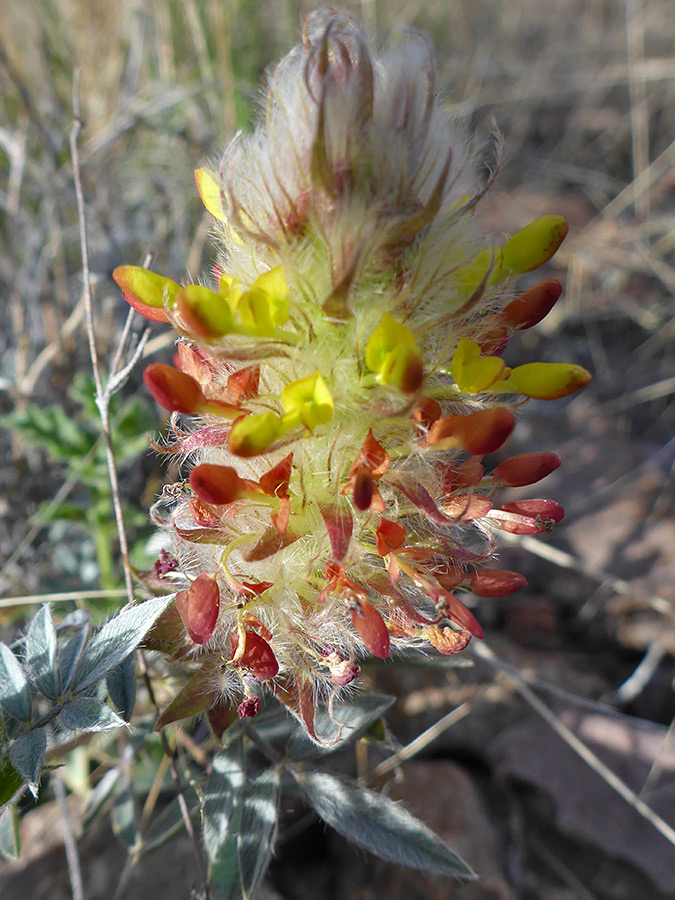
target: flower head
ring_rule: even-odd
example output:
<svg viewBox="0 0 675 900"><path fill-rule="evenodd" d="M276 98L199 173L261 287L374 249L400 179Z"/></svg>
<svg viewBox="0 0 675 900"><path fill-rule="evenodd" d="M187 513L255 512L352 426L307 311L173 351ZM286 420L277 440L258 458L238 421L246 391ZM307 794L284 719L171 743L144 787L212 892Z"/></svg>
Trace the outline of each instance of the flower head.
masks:
<svg viewBox="0 0 675 900"><path fill-rule="evenodd" d="M498 355L516 330L533 326L551 309L561 292L559 282L544 280L516 298L513 280L550 260L568 229L558 215L537 219L500 247L481 231L473 212L482 195L467 137L436 102L434 65L427 40L408 32L384 52L375 51L359 25L347 14L321 9L305 21L302 40L270 77L262 119L253 133L233 139L216 173L202 168L195 173L199 194L216 221L221 255L211 284L181 285L144 269L123 265L114 274L128 301L144 316L169 322L179 333L177 368L154 362L145 372L146 385L159 403L173 412L169 452L190 459L189 482L170 490L155 508L155 518L167 528L183 580L174 608L156 628L155 641L176 655L203 656L206 674L196 683L212 705L225 689L244 718L257 713L259 689L266 686L301 719L314 740L314 703L358 678L357 660L367 654L386 659L396 648L428 646L452 654L483 632L460 592L497 597L523 586L522 576L483 568L492 553L495 528L529 535L549 529L563 514L554 501L534 500L493 507L498 486L535 483L559 464L554 454L527 454L507 460L489 475L481 458L501 448L515 425L513 406L527 397L560 398L582 387L591 376L577 365L534 363L509 369ZM186 429L176 414L195 417Z"/></svg>

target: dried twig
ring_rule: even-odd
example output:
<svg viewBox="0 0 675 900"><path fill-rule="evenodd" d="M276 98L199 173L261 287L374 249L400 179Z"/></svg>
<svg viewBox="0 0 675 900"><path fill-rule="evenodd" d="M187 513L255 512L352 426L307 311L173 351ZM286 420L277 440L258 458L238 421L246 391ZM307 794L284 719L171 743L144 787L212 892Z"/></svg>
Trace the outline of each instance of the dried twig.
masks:
<svg viewBox="0 0 675 900"><path fill-rule="evenodd" d="M78 139L82 126L79 107L78 73L76 69L73 88L73 114L74 120L70 138L70 146L77 203L80 244L83 271L85 312L88 342L96 390L96 401L100 416L102 433L104 438L113 505L124 568L126 592L130 605L135 602L118 476L111 435L109 403L112 394L124 384L134 364L142 355L148 332L144 334L129 363L117 375L113 370L105 388L102 379L95 335L88 255L85 208L80 172L78 149ZM185 798L183 785L177 768L175 756L168 743L166 736L162 731L161 738L178 795L179 808L193 848L203 896L208 898L208 889L201 851L194 830ZM141 672L152 704L158 710L153 688L143 656L139 651L137 655ZM121 360L121 350L115 356L115 362ZM123 342L128 331L125 326Z"/></svg>
<svg viewBox="0 0 675 900"><path fill-rule="evenodd" d="M112 501L118 533L119 545L123 563L125 583L129 604L135 603L128 547L117 471L111 434L109 405L111 393L103 384L96 342L93 314L86 225L86 217L80 170L78 148L78 139L82 126L79 102L79 71L75 69L73 88L73 125L70 137L70 148L77 205L80 247L82 262L86 329L96 391L96 403L99 411L106 452L106 458L111 488Z"/></svg>
<svg viewBox="0 0 675 900"><path fill-rule="evenodd" d="M65 788L60 774L56 771L53 778L54 790L59 807L63 833L63 837L71 888L72 900L84 900L84 893L81 869L78 850L69 810Z"/></svg>

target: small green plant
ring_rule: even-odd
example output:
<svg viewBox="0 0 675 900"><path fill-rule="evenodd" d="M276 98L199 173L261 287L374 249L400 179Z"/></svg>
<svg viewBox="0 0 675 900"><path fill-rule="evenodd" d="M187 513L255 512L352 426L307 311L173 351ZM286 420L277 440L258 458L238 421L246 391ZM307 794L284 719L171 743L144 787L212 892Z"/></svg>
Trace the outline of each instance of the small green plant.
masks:
<svg viewBox="0 0 675 900"><path fill-rule="evenodd" d="M2 424L18 432L27 446L44 449L53 460L65 464L67 478L76 484L74 500L63 501L53 508L45 503L35 517L48 525L58 522L64 522L93 541L101 588L119 588L122 573L116 569L114 550L117 534L105 448L101 438L100 415L96 404L93 378L78 372L68 393L76 410L68 410L62 405L42 406L32 403L3 417ZM157 421L157 414L143 398L136 396L125 399L118 393L111 401L111 435L118 464L126 470L148 450L147 435ZM147 516L137 507L127 504L125 508L125 522L139 547L149 534Z"/></svg>

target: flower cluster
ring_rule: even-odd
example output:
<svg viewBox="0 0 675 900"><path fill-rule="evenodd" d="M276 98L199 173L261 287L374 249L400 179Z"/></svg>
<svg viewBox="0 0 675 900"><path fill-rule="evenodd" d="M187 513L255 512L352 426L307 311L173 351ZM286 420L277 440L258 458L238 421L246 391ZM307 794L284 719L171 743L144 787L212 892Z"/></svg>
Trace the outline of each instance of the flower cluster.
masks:
<svg viewBox="0 0 675 900"><path fill-rule="evenodd" d="M171 535L171 553L163 552L154 576L179 587L175 602L156 627L150 644L177 658L195 656L203 665L164 714L162 723L205 709L218 735L234 716L255 716L264 684L300 719L313 739L316 697L331 697L355 679L364 653L385 659L396 648L431 646L446 655L460 650L482 630L460 592L490 598L505 595L525 584L517 573L487 568L496 529L530 535L549 529L564 513L555 501L538 499L495 505L498 488L536 483L560 464L556 455L542 452L514 456L487 473L482 458L500 448L515 426L513 408L527 397L558 399L583 387L591 376L575 364L535 363L507 368L500 355L513 333L538 323L562 293L557 280L543 280L517 297L514 281L550 260L567 233L566 220L552 214L534 221L500 247L482 232L473 213L482 196L467 138L436 102L434 63L426 39L407 32L386 51L375 51L357 23L345 14L320 9L304 23L302 40L270 77L262 118L253 134L234 138L217 171L196 170L197 189L216 225L221 251L210 284L180 284L140 267L122 266L113 273L129 304L149 319L170 323L179 334L176 366L154 363L145 370L144 381L158 403L173 413L167 452L190 460L189 482L167 487L153 514Z"/></svg>

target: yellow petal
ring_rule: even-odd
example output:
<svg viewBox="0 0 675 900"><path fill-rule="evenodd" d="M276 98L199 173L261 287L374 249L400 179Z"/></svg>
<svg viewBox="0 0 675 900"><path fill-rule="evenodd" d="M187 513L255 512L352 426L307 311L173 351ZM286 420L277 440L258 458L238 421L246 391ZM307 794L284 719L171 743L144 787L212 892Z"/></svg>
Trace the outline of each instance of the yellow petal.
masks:
<svg viewBox="0 0 675 900"><path fill-rule="evenodd" d="M475 393L487 390L504 375L506 367L502 360L498 357L480 355L480 346L473 340L466 338L461 338L451 364L451 374L461 392L466 393Z"/></svg>
<svg viewBox="0 0 675 900"><path fill-rule="evenodd" d="M233 454L243 457L250 457L265 452L268 448L280 435L282 431L280 418L272 412L258 414L242 417L233 423L228 439L229 448Z"/></svg>
<svg viewBox="0 0 675 900"><path fill-rule="evenodd" d="M380 383L394 386L407 393L412 393L418 389L423 379L423 364L421 352L416 344L414 335L410 328L398 322L386 312L366 344L365 359L367 367L376 374Z"/></svg>
<svg viewBox="0 0 675 900"><path fill-rule="evenodd" d="M217 175L212 171L206 168L200 168L195 170L194 175L197 189L203 204L209 213L221 222L226 222L227 218L225 212L220 191L220 183Z"/></svg>
<svg viewBox="0 0 675 900"><path fill-rule="evenodd" d="M215 339L231 332L234 328L234 323L229 305L220 294L200 285L190 285L181 289L176 296L176 305L183 323L188 330L201 337L208 339Z"/></svg>
<svg viewBox="0 0 675 900"><path fill-rule="evenodd" d="M320 372L316 371L312 374L291 383L282 390L281 397L281 403L286 414L282 420L284 430L288 430L302 424L311 432L319 425L328 422L332 417L334 409L334 402L328 386Z"/></svg>
<svg viewBox="0 0 675 900"><path fill-rule="evenodd" d="M495 284L506 275L502 270L502 251L498 248L484 248L468 263L456 271L455 278L455 286L460 293L468 297L472 295L485 280L485 289Z"/></svg>

